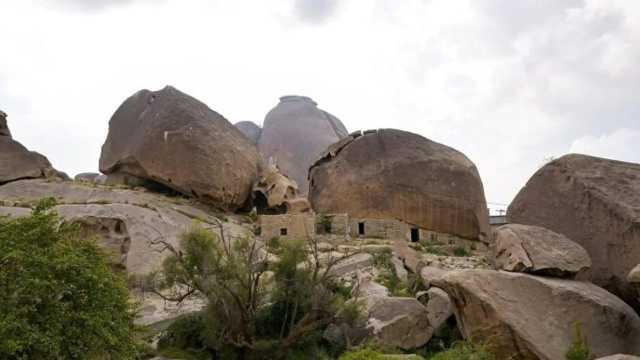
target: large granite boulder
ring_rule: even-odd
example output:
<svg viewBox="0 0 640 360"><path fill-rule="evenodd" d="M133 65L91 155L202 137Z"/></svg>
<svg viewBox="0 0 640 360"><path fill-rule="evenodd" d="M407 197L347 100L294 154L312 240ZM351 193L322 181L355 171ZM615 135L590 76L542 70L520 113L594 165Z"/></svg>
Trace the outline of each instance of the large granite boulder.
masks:
<svg viewBox="0 0 640 360"><path fill-rule="evenodd" d="M349 134L341 121L332 115L318 108L316 103L308 97L302 96L284 96L280 98L280 103L266 115L258 145L259 149L265 160L272 159L285 175L289 176L298 184L301 194L307 194L308 190L307 174L309 168L322 152L330 145Z"/></svg>
<svg viewBox="0 0 640 360"><path fill-rule="evenodd" d="M429 315L426 307L415 298L403 297L375 296L370 296L363 299L367 321L366 327L379 344L385 346L402 348L403 349L412 349L420 347L428 342L433 334L429 321Z"/></svg>
<svg viewBox="0 0 640 360"><path fill-rule="evenodd" d="M583 247L564 236L542 227L517 224L509 224L497 228L494 232L494 260L496 268L508 271L531 273L559 277L573 277L580 272L589 269L591 265L591 261L587 252Z"/></svg>
<svg viewBox="0 0 640 360"><path fill-rule="evenodd" d="M261 134L262 130L259 126L254 123L250 121L242 121L235 124L234 126L243 133L246 137L252 141L252 143L257 144Z"/></svg>
<svg viewBox="0 0 640 360"><path fill-rule="evenodd" d="M57 199L56 211L67 221L80 223L87 233L97 237L99 242L112 256L114 265L125 270L129 273L142 275L158 268L167 254L161 241L177 247L182 233L191 227L196 221L213 231L219 232L219 223L223 226L226 234L232 238L246 237L251 233L251 229L228 216L222 221L213 216L209 208L186 201L146 191L121 189L98 185L69 182L53 182L38 179L17 181L0 186L0 215L24 216L30 214L32 206L44 197L53 197Z"/></svg>
<svg viewBox="0 0 640 360"><path fill-rule="evenodd" d="M490 270L461 270L448 273L435 281L434 285L446 291L453 301L458 325L464 337L470 341L488 344L499 359L544 360L564 359L575 338L575 328L577 323L586 339L594 356L605 356L620 353L640 353L640 318L631 307L614 295L591 283Z"/></svg>
<svg viewBox="0 0 640 360"><path fill-rule="evenodd" d="M398 219L421 228L454 235L464 238L488 242L490 233L487 207L482 182L475 166L465 155L447 146L434 142L416 134L392 129L382 129L377 131L366 131L363 135L355 133L328 148L322 156L310 169L310 187L309 198L314 211L321 213L346 213L355 218Z"/></svg>
<svg viewBox="0 0 640 360"><path fill-rule="evenodd" d="M244 205L250 196L251 188L258 176L262 160L254 144L222 116L194 98L172 87L168 86L159 91L142 90L127 99L117 110L110 120L108 136L103 146L100 161L100 171L106 174L123 173L158 183L188 196L192 196L225 210L236 210Z"/></svg>
<svg viewBox="0 0 640 360"><path fill-rule="evenodd" d="M0 184L22 179L43 178L56 178L67 179L66 175L55 170L46 157L34 151L30 151L17 141L12 138L6 119L6 113L0 111Z"/></svg>
<svg viewBox="0 0 640 360"><path fill-rule="evenodd" d="M544 227L566 236L584 247L590 255L592 262L590 278L593 282L616 294L632 305L636 310L640 310L640 306L634 290L625 279L632 268L638 264L640 257L640 165L582 155L573 154L564 156L549 163L537 171L515 198L508 210L508 218L510 222Z"/></svg>

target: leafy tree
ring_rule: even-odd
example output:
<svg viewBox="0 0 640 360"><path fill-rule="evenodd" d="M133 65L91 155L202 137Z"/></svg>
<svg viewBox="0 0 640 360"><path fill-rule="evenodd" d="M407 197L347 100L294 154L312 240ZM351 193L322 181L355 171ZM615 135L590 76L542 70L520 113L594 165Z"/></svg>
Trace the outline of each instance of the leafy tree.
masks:
<svg viewBox="0 0 640 360"><path fill-rule="evenodd" d="M110 269L108 257L93 240L80 238L79 228L72 224L63 223L52 209L55 203L54 199L45 199L38 203L31 216L19 218L0 217L0 359L131 359L135 357L133 310L129 301L125 280Z"/></svg>
<svg viewBox="0 0 640 360"><path fill-rule="evenodd" d="M283 359L290 355L296 347L302 346L320 330L334 320L343 301L335 290L335 281L331 275L331 269L338 261L353 254L342 257L322 256L315 241L271 241L266 244L254 239L227 239L219 222L220 236L198 225L181 236L180 250L162 240L156 241L171 253L165 260L161 271L152 274L148 277L146 287L166 300L180 302L192 296L204 296L209 303L203 315L207 320L207 342L221 358L234 359Z"/></svg>

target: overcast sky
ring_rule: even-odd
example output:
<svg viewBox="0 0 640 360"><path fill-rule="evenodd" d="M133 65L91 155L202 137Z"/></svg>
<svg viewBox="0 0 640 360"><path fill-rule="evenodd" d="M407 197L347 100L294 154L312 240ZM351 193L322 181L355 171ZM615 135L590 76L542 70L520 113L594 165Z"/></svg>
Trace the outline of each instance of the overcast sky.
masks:
<svg viewBox="0 0 640 360"><path fill-rule="evenodd" d="M0 108L6 112L14 137L30 149L46 154L55 167L72 175L86 171L97 171L100 148L106 136L109 118L124 99L143 87L156 91L168 83L197 98L233 122L250 120L260 124L282 94L309 95L324 109L339 117L350 130L389 127L412 131L462 151L478 166L489 202L507 204L547 158L577 152L640 163L640 1L508 0L253 0L1 0L0 9Z"/></svg>

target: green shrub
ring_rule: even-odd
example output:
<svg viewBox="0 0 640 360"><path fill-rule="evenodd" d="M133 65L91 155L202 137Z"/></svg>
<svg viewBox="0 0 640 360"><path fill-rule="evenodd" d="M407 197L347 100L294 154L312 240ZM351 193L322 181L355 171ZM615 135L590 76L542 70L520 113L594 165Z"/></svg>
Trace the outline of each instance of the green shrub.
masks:
<svg viewBox="0 0 640 360"><path fill-rule="evenodd" d="M433 355L427 358L429 360L495 360L495 356L487 350L485 346L476 345L466 342L456 342L450 349Z"/></svg>
<svg viewBox="0 0 640 360"><path fill-rule="evenodd" d="M582 334L579 322L575 322L574 327L575 335L574 340L570 348L566 354L566 360L589 360L593 358L588 345L587 339Z"/></svg>
<svg viewBox="0 0 640 360"><path fill-rule="evenodd" d="M466 257L470 256L470 254L468 250L461 246L460 246L453 249L453 255L457 257Z"/></svg>
<svg viewBox="0 0 640 360"><path fill-rule="evenodd" d="M157 346L160 351L173 348L179 349L183 349L191 353L202 353L206 348L204 335L206 329L206 325L204 320L200 314L189 314L181 317L175 320L160 336Z"/></svg>
<svg viewBox="0 0 640 360"><path fill-rule="evenodd" d="M384 354L370 348L363 348L351 351L350 351L340 356L339 360L385 360Z"/></svg>
<svg viewBox="0 0 640 360"><path fill-rule="evenodd" d="M83 239L78 226L61 222L57 214L52 210L56 200L46 199L38 203L31 216L16 219L0 216L0 359L92 359L96 358L133 359L136 355L136 345L134 339L134 312L129 300L126 280L122 274L114 273L109 264L109 258L92 239Z"/></svg>

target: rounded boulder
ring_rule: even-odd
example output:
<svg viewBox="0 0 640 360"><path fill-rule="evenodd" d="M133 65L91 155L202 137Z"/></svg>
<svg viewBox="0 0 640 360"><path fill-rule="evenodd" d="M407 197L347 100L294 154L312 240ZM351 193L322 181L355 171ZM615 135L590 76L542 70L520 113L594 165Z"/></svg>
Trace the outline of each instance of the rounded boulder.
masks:
<svg viewBox="0 0 640 360"><path fill-rule="evenodd" d="M309 174L309 199L314 210L319 213L346 213L355 218L396 219L421 228L442 233L452 234L463 238L488 242L489 234L488 214L482 182L475 166L465 155L451 148L412 133L393 129L382 129L361 133L355 133L329 147L322 156L311 168Z"/></svg>

